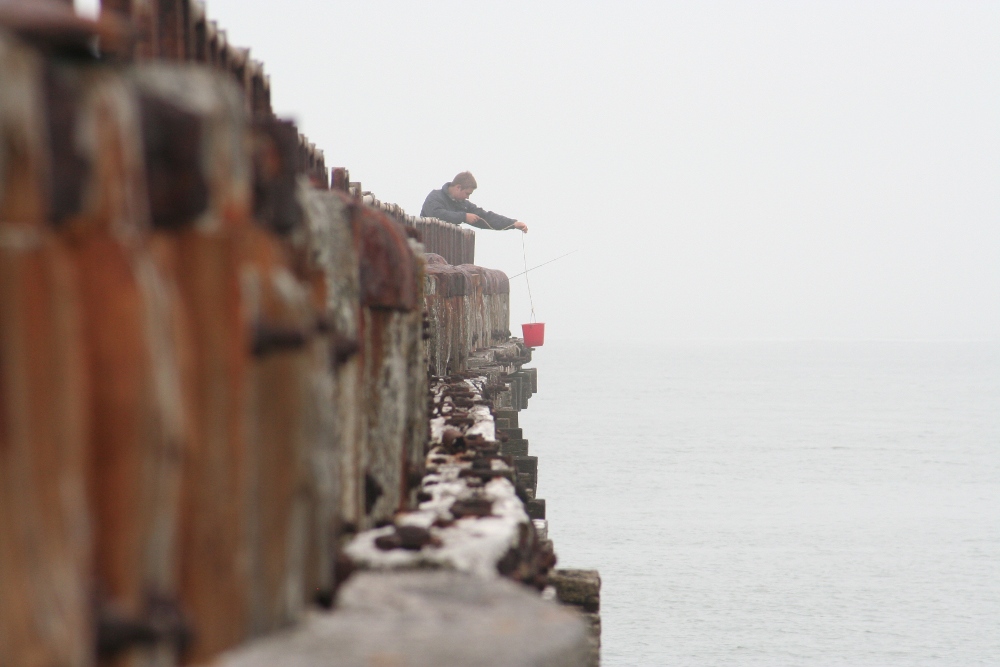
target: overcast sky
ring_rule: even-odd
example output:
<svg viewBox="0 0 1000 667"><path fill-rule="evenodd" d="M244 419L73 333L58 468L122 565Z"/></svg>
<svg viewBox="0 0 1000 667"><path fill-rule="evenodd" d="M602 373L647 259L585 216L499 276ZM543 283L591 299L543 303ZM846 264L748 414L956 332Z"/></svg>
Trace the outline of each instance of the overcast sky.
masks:
<svg viewBox="0 0 1000 667"><path fill-rule="evenodd" d="M526 245L529 266L578 248L581 252L531 273L535 308L551 339L603 337L620 332L632 339L1000 339L1000 2L481 2L208 0L208 14L267 66L276 111L297 118L303 131L325 151L329 166L346 166L366 189L417 214L426 193L467 168L479 179L473 202L530 224ZM477 263L515 273L523 269L520 234L477 232ZM522 278L512 280L515 325L527 318L527 293Z"/></svg>

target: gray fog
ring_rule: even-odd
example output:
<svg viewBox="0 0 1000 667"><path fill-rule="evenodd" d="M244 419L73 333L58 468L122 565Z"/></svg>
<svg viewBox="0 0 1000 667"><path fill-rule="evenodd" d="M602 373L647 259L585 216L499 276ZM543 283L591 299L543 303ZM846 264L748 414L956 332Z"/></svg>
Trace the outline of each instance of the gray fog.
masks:
<svg viewBox="0 0 1000 667"><path fill-rule="evenodd" d="M578 253L531 273L535 310L550 339L822 339L999 340L1000 326L1000 2L419 2L307 2L303 0L208 0L207 10L237 46L249 46L270 74L275 111L297 119L303 132L326 152L328 166L346 166L365 188L417 215L424 196L462 170L472 170L480 184L471 201L530 224L524 243L529 267L578 248ZM515 273L524 268L520 233L478 231L477 263ZM513 322L528 321L528 300L523 277L512 280Z"/></svg>

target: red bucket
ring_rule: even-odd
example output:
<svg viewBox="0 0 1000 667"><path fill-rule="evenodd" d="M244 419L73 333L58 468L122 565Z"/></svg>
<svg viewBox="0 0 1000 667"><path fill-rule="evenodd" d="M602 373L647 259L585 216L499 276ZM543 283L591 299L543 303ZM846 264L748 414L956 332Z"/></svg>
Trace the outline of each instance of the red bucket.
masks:
<svg viewBox="0 0 1000 667"><path fill-rule="evenodd" d="M544 339L544 323L531 323L529 324L522 324L523 336L525 346L530 347L539 347L543 345Z"/></svg>

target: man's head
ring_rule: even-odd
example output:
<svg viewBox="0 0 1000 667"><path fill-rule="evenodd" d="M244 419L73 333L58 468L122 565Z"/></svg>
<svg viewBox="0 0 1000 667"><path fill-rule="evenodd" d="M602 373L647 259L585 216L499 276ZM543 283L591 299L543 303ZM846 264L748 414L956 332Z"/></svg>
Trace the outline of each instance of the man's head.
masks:
<svg viewBox="0 0 1000 667"><path fill-rule="evenodd" d="M448 187L448 193L453 199L460 200L467 200L477 186L476 180L470 172L465 171L456 175L452 180Z"/></svg>

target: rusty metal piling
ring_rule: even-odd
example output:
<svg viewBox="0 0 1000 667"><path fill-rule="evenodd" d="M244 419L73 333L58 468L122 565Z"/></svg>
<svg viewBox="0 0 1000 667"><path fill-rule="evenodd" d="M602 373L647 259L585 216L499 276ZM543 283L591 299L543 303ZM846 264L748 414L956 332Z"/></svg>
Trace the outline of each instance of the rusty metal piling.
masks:
<svg viewBox="0 0 1000 667"><path fill-rule="evenodd" d="M271 109L269 78L247 49L235 48L199 3L188 0L104 0L103 9L131 22L135 40L117 22L83 20L58 0L27 0L0 5L0 599L0 664L69 667L205 664L253 639L300 622L310 604L328 605L358 561L347 554L351 544L419 509L442 457L467 484L470 496L454 507L459 515L487 516L475 490L503 478L511 549L482 560L487 570L541 588L554 561L551 544L530 519L538 460L507 458L491 410L523 408L534 387L534 376L521 370L531 355L509 332L509 283L504 273L474 266L474 231L432 219L416 218L362 190L343 167L328 171L325 154ZM408 549L436 548L428 528L398 524L387 542ZM456 430L473 448L438 450L447 438L435 425L446 407ZM115 58L89 57L94 40ZM570 623L566 650L580 648Z"/></svg>

